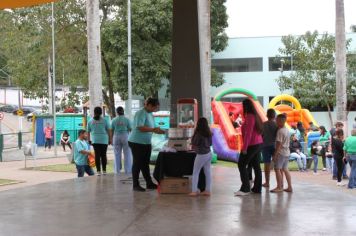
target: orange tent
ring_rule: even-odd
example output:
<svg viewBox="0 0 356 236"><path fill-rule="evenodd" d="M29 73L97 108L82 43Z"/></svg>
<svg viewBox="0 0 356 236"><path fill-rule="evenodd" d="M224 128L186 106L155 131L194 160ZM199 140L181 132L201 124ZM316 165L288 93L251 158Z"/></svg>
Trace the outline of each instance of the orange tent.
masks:
<svg viewBox="0 0 356 236"><path fill-rule="evenodd" d="M53 2L58 1L56 0L0 0L0 9L14 8L27 7Z"/></svg>

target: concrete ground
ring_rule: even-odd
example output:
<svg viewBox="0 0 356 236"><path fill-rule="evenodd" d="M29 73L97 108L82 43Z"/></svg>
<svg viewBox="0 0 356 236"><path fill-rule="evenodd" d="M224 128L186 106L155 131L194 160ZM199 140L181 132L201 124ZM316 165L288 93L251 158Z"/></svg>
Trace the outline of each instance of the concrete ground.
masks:
<svg viewBox="0 0 356 236"><path fill-rule="evenodd" d="M299 235L356 235L356 217L355 190L340 189L336 187L334 181L330 181L330 185L316 183L307 180L314 176L310 173L293 173L294 193L273 194L263 190L262 195L251 195L243 197L234 197L233 192L239 189L240 183L237 169L220 167L213 167L213 194L210 198L206 197L191 198L186 195L160 195L154 191L142 193L132 192L130 182L122 181L126 178L113 175L66 180L43 184L1 192L0 199L2 206L0 210L0 235L154 235ZM326 172L316 178L326 178Z"/></svg>

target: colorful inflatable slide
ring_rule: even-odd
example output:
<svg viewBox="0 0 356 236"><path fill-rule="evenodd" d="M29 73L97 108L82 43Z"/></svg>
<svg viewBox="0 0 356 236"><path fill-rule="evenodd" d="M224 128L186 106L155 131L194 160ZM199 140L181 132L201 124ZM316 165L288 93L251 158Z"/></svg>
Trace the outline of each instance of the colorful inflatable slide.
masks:
<svg viewBox="0 0 356 236"><path fill-rule="evenodd" d="M275 109L277 113L286 113L287 115L287 122L289 126L296 125L298 121L299 122L302 122L304 128L307 130L310 128L310 122L311 122L316 126L318 127L318 125L314 118L311 114L309 110L305 109L302 109L300 102L294 97L290 95L284 94L282 95L277 96L273 99L272 99L269 105L269 108ZM292 106L285 104L282 103L285 102L291 103ZM280 103L282 104L277 104Z"/></svg>
<svg viewBox="0 0 356 236"><path fill-rule="evenodd" d="M232 88L222 92L215 96L214 100L212 102L212 107L213 117L214 121L212 126L213 136L213 148L219 159L227 160L236 162L238 160L240 151L241 151L243 145L241 132L239 128L235 129L229 117L229 113L233 112L235 120L239 114L243 114L242 103L224 102L220 100L225 96L231 94L241 94L247 96L253 103L256 109L258 114L263 122L267 120L264 109L260 104L255 94L247 90L239 88Z"/></svg>

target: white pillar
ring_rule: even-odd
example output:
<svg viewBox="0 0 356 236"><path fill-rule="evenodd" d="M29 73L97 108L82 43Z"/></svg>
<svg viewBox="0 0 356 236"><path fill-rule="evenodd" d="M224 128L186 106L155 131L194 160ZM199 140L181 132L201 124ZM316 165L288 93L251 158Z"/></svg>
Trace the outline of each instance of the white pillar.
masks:
<svg viewBox="0 0 356 236"><path fill-rule="evenodd" d="M198 18L199 40L200 62L201 83L202 99L202 108L203 114L200 114L205 117L210 121L211 109L210 89L211 87L211 42L210 21L210 0L197 0L198 8Z"/></svg>
<svg viewBox="0 0 356 236"><path fill-rule="evenodd" d="M88 51L88 64L89 94L90 112L92 117L93 111L96 106L103 106L102 85L102 75L101 58L100 35L100 23L99 4L99 0L87 0L86 4L87 22Z"/></svg>

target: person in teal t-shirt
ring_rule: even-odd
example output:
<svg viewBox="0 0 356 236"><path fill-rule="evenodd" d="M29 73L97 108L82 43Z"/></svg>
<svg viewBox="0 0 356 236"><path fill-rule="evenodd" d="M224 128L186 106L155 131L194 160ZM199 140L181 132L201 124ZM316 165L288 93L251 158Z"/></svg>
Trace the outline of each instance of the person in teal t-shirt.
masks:
<svg viewBox="0 0 356 236"><path fill-rule="evenodd" d="M122 168L121 159L121 155L123 150L124 156L124 164L125 174L130 174L132 168L131 151L128 144L128 136L131 131L131 124L128 118L124 117L124 108L120 106L116 110L118 116L112 120L111 128L113 133L113 144L115 157L114 162L114 171L116 174L120 174Z"/></svg>
<svg viewBox="0 0 356 236"><path fill-rule="evenodd" d="M109 122L102 117L102 107L94 107L94 117L88 122L87 129L89 133L89 139L94 148L95 156L95 160L98 177L101 175L101 164L102 166L103 174L106 175L107 157L107 150L108 144L111 144L111 128Z"/></svg>
<svg viewBox="0 0 356 236"><path fill-rule="evenodd" d="M353 129L351 133L352 136L350 136L345 140L344 149L346 153L347 154L345 159L350 163L351 167L350 175L349 179L348 188L352 189L355 188L356 188L356 129Z"/></svg>
<svg viewBox="0 0 356 236"><path fill-rule="evenodd" d="M86 173L90 176L94 175L94 173L92 169L88 164L88 155L90 154L90 150L89 145L87 141L87 132L84 130L79 130L78 135L78 139L74 144L74 162L75 162L78 174L78 177L83 177L85 172Z"/></svg>
<svg viewBox="0 0 356 236"><path fill-rule="evenodd" d="M139 181L139 176L140 170L145 179L147 189L156 189L157 185L153 183L150 173L149 165L152 147L151 144L152 133L162 134L166 133L159 128L154 128L154 119L152 113L153 112L157 111L159 107L159 103L158 99L152 98L148 98L145 103L144 108L136 112L133 123L133 128L131 133L129 137L129 145L131 149L133 158L132 172L133 184L133 190L142 192L146 190L140 186Z"/></svg>

